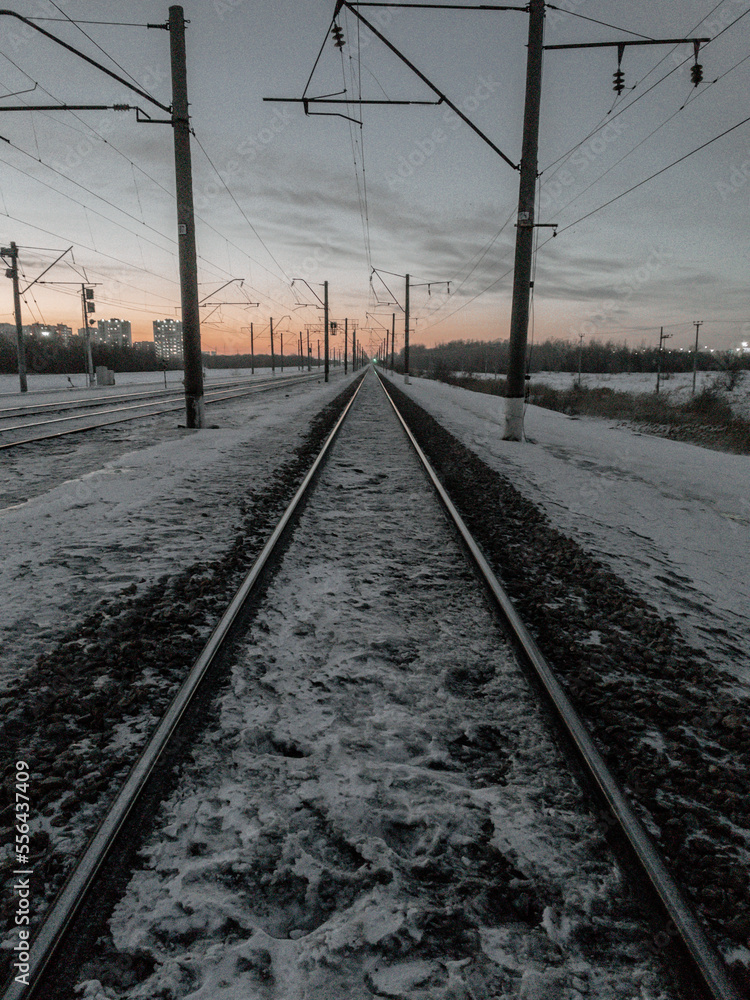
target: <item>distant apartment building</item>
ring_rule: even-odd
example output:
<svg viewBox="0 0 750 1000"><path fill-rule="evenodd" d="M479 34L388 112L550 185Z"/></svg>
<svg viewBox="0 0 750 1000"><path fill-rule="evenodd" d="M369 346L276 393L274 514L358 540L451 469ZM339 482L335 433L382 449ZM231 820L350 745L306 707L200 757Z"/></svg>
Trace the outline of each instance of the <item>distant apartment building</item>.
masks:
<svg viewBox="0 0 750 1000"><path fill-rule="evenodd" d="M183 361L182 322L170 319L153 321L153 332L155 352L158 358L169 361Z"/></svg>
<svg viewBox="0 0 750 1000"><path fill-rule="evenodd" d="M70 327L64 324L49 325L37 323L34 323L23 327L24 335L34 340L54 342L68 345L72 332Z"/></svg>
<svg viewBox="0 0 750 1000"><path fill-rule="evenodd" d="M105 344L118 347L130 347L132 343L131 323L129 321L114 318L107 320L98 320L98 334L96 338L99 343Z"/></svg>

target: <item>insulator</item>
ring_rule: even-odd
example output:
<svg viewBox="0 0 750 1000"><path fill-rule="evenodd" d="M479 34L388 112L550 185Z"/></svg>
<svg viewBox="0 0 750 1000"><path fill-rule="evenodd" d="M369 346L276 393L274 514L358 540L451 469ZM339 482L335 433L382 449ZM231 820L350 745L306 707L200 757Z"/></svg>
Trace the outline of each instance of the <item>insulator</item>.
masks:
<svg viewBox="0 0 750 1000"><path fill-rule="evenodd" d="M334 41L335 46L341 49L344 47L345 42L343 36L343 32L341 28L338 24L334 24L332 29L332 33Z"/></svg>
<svg viewBox="0 0 750 1000"><path fill-rule="evenodd" d="M624 72L618 68L613 75L613 89L617 94L621 94L624 89Z"/></svg>
<svg viewBox="0 0 750 1000"><path fill-rule="evenodd" d="M703 69L702 65L696 62L691 69L691 79L693 83L696 87L702 82L703 78Z"/></svg>

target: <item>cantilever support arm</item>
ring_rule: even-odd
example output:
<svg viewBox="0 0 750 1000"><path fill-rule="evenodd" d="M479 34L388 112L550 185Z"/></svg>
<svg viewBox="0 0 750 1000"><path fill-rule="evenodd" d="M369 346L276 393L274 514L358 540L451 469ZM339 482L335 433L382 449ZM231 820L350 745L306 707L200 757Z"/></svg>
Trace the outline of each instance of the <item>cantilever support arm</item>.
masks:
<svg viewBox="0 0 750 1000"><path fill-rule="evenodd" d="M13 17L21 21L31 28L95 67L141 97L158 107L167 114L171 114L171 107L159 102L145 91L136 86L71 45L37 25L31 20L13 11L5 9L0 9L0 16L8 16Z"/></svg>
<svg viewBox="0 0 750 1000"><path fill-rule="evenodd" d="M494 143L443 93L367 19L361 14L355 5L347 0L337 0L335 17L343 6L349 10L404 63L446 104L510 166L516 170L520 170L520 164L515 163Z"/></svg>

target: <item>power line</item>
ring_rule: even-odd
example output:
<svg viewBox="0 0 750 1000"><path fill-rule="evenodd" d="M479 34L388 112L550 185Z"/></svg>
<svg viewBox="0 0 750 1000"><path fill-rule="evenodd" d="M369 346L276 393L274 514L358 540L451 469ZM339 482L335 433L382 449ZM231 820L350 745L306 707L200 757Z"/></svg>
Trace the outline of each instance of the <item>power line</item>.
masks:
<svg viewBox="0 0 750 1000"><path fill-rule="evenodd" d="M676 160L647 177L581 217L558 230L558 235L583 221L627 195L703 149L750 121L750 115L746 118L680 157ZM554 237L550 237L542 246L546 245Z"/></svg>
<svg viewBox="0 0 750 1000"><path fill-rule="evenodd" d="M607 124L632 107L640 100L684 66L693 56L688 56L672 68L668 73L653 84L646 90L640 93L609 119L612 109L604 119L577 144L546 166L540 173L544 173L571 155L586 142L601 130ZM644 82L676 49L676 44L649 70L643 78L634 85L634 89ZM693 27L688 30L687 34L690 35L699 28L701 24L709 18L726 0L720 0L709 13L699 20ZM727 28L732 26L740 18L736 18Z"/></svg>
<svg viewBox="0 0 750 1000"><path fill-rule="evenodd" d="M240 212L243 218L249 227L273 261L287 280L291 281L285 270L276 258L251 222L207 152L204 147L199 138L193 132L196 142L206 158L208 162L224 188Z"/></svg>
<svg viewBox="0 0 750 1000"><path fill-rule="evenodd" d="M653 41L652 36L643 35L636 32L607 23L579 13L555 6L555 5L547 3L546 6L548 9L557 10L575 17L617 30L633 35L639 38Z"/></svg>
<svg viewBox="0 0 750 1000"><path fill-rule="evenodd" d="M136 79L100 45L85 32L78 22L71 18L62 9L54 0L49 0L53 7L61 13L66 21L72 24L104 55L139 88L141 83Z"/></svg>

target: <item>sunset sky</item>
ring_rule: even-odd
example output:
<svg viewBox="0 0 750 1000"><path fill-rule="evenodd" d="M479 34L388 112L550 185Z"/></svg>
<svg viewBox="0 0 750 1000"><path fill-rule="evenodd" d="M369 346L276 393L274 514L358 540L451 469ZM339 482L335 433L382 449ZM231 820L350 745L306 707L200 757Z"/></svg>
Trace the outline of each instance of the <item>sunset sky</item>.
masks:
<svg viewBox="0 0 750 1000"><path fill-rule="evenodd" d="M202 346L230 353L249 351L249 323L262 350L269 318L291 334L322 319L303 278L319 293L329 280L332 319L374 327L372 350L394 311L402 333L403 273L412 274L412 342L432 344L454 339L507 339L519 175L445 106L327 107L362 120L362 128L339 117L305 117L301 104L263 103L263 97L301 97L331 22L334 0L186 0L188 69L201 297L233 304L203 309ZM662 324L676 348L693 346L695 320L702 320L701 345L723 350L750 340L750 123L744 124L605 208L597 208L747 118L750 89L750 0L688 0L662 5L649 0L561 0L547 12L547 44L703 35L715 39L700 55L705 81L695 90L690 82L691 45L627 47L623 60L626 89L619 98L611 88L618 55L614 47L545 53L540 150L539 222L559 224L559 236L541 227L536 261L533 337L657 342ZM134 112L23 112L6 112L0 126L0 240L19 244L24 275L30 280L71 244L74 251L46 275L47 280L96 282L97 317L131 319L134 340L150 339L153 319L180 318L172 137L168 124L137 124ZM516 163L520 159L528 16L520 11L361 10ZM140 25L167 22L169 4L140 0L20 0L11 7L23 16L59 19L36 22L170 104L169 34ZM11 18L0 18L0 87L7 103L141 103L136 95ZM340 52L329 37L309 85L309 97L343 90L367 98L432 100L433 94L346 11L340 18L346 44ZM24 297L23 322L82 324L74 285L37 285ZM7 280L0 301L0 322L12 322L12 284ZM130 22L116 26L83 21Z"/></svg>

